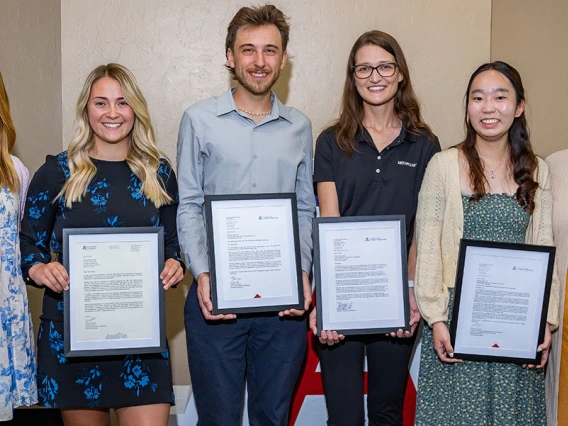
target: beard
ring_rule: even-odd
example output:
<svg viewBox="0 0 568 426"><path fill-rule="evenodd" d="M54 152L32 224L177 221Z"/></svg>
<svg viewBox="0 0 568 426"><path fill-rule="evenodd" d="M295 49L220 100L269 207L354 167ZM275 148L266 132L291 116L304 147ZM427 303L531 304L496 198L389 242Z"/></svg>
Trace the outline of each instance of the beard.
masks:
<svg viewBox="0 0 568 426"><path fill-rule="evenodd" d="M239 84L249 92L254 95L260 96L265 95L270 92L273 86L279 77L280 73L280 69L279 68L272 74L272 78L270 80L266 80L262 82L255 82L248 79L251 78L246 70L241 70L235 67L235 78ZM259 73L265 71L264 69L258 69Z"/></svg>

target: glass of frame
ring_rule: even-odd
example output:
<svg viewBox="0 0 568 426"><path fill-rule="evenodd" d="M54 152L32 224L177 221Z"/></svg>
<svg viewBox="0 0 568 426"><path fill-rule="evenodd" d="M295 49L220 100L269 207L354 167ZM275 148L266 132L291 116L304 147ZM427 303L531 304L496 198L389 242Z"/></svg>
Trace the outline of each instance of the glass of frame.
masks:
<svg viewBox="0 0 568 426"><path fill-rule="evenodd" d="M323 330L334 330L344 335L370 334L395 332L400 329L409 331L409 300L405 217L401 215L387 215L389 216L329 217L315 219L314 236L314 271L317 306L318 335Z"/></svg>
<svg viewBox="0 0 568 426"><path fill-rule="evenodd" d="M207 229L213 314L265 312L278 311L289 309L304 309L304 304L296 198L295 193L280 193L276 194L234 195L205 195L206 223Z"/></svg>
<svg viewBox="0 0 568 426"><path fill-rule="evenodd" d="M462 238L460 248L455 290L454 305L450 331L451 341L454 351L454 358L478 361L508 362L523 364L540 364L541 354L537 349L544 337L556 247L469 240Z"/></svg>
<svg viewBox="0 0 568 426"><path fill-rule="evenodd" d="M70 277L69 291L64 291L65 357L73 357L163 352L166 348L164 293L159 277L164 264L164 240L162 227L132 227L128 228L85 228L63 229L64 265Z"/></svg>

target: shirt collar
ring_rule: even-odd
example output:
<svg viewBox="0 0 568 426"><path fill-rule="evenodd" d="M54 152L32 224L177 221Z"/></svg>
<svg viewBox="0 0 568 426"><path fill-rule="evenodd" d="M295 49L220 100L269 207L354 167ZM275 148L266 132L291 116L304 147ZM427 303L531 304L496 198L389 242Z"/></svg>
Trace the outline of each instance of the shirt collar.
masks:
<svg viewBox="0 0 568 426"><path fill-rule="evenodd" d="M233 98L233 94L236 88L232 87L220 96L217 99L217 116L224 115L234 111L234 112L238 113L238 109ZM271 99L273 104L272 111L269 117L273 120L280 117L290 122L293 120L291 120L289 108L282 104L273 92L270 93Z"/></svg>

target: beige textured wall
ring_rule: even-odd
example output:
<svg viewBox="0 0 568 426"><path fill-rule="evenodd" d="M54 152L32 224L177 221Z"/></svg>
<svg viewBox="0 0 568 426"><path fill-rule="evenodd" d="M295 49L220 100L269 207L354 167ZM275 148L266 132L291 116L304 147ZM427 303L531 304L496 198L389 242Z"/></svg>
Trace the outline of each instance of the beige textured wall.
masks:
<svg viewBox="0 0 568 426"><path fill-rule="evenodd" d="M396 1L370 0L279 0L273 2L291 18L290 61L275 90L282 100L306 113L312 119L315 137L336 116L344 75L345 62L351 45L360 34L371 29L381 29L394 35L401 44L409 61L415 87L422 101L425 116L445 147L458 142L462 136L462 99L468 77L475 67L489 59L491 1L407 0ZM118 62L128 67L135 73L148 100L160 147L174 160L178 126L183 110L197 101L224 92L229 86L230 80L225 69L224 39L228 22L240 7L250 5L250 1L222 0L170 0L166 2L151 0L61 0L62 44L63 149L71 138L75 103L84 80L89 71L101 63ZM188 383L183 324L183 292L187 292L187 282L183 289L171 290L168 295L168 333L173 354L174 382L178 384Z"/></svg>
<svg viewBox="0 0 568 426"><path fill-rule="evenodd" d="M60 0L0 0L0 66L11 102L11 111L17 133L17 139L15 147L15 154L20 157L32 173L43 163L46 154L56 152L61 147L61 65L60 42Z"/></svg>
<svg viewBox="0 0 568 426"><path fill-rule="evenodd" d="M567 50L568 38L568 2L553 0L494 0L492 6L491 60L504 60L517 68L523 79L528 102L528 116L533 147L538 154L545 157L554 152L568 148L568 127L566 123L568 116L568 58Z"/></svg>
<svg viewBox="0 0 568 426"><path fill-rule="evenodd" d="M60 150L62 137L61 118L61 65L60 42L60 0L0 0L0 67L10 100L11 111L17 135L14 152L24 163L32 174L43 163L46 155ZM38 327L43 291L29 287L28 292L36 333Z"/></svg>

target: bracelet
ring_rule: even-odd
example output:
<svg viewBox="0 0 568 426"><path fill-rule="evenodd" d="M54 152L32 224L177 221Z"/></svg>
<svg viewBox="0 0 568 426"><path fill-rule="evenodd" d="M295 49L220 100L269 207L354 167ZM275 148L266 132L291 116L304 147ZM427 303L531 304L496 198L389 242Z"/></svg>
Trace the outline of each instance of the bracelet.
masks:
<svg viewBox="0 0 568 426"><path fill-rule="evenodd" d="M414 288L414 280L408 280L408 288Z"/></svg>

